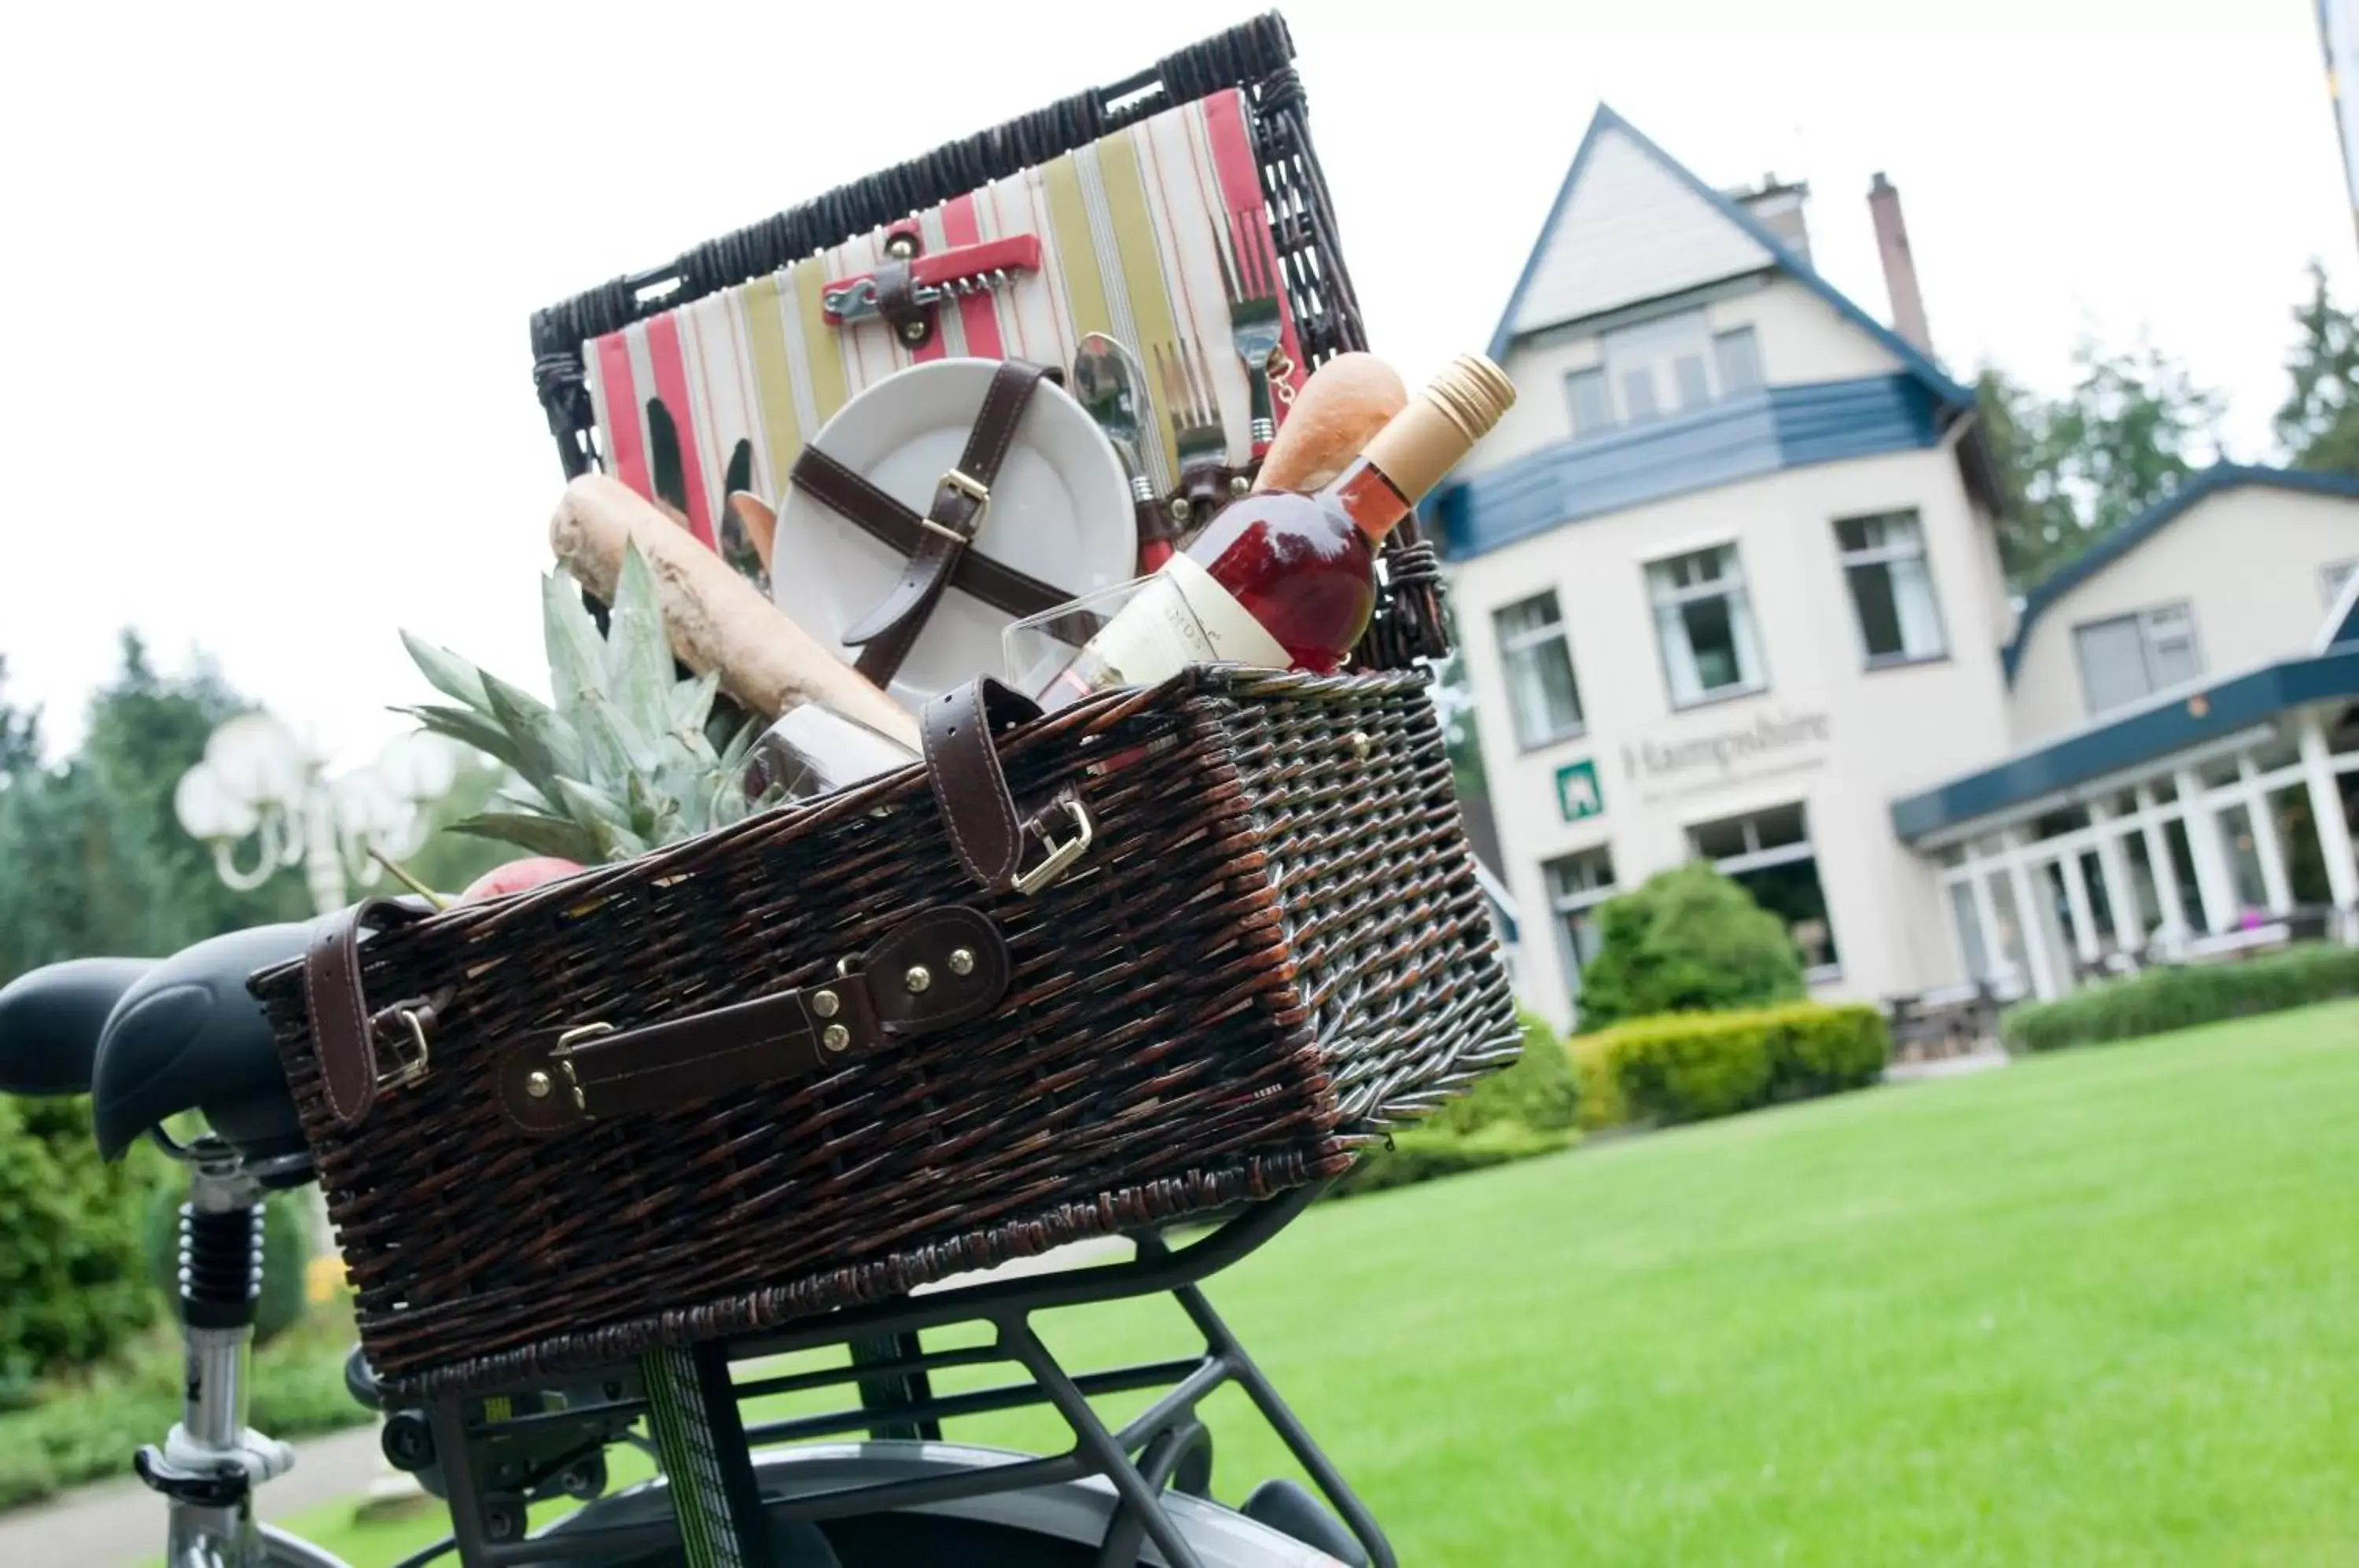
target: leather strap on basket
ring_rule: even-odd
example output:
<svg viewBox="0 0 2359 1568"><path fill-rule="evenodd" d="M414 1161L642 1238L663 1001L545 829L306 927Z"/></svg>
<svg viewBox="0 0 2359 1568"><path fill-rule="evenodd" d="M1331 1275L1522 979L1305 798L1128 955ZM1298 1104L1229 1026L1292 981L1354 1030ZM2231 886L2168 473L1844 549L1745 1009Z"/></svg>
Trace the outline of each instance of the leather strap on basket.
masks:
<svg viewBox="0 0 2359 1568"><path fill-rule="evenodd" d="M869 681L883 686L899 667L983 523L1000 465L1044 371L1042 366L1020 360L1006 360L996 367L957 467L943 474L900 577L882 600L844 631L842 640L862 649L854 668ZM856 487L810 484L805 470L819 474L821 466L810 461L814 450L807 447L796 464L793 482L836 509L860 519L851 507L868 507L880 493L864 481Z"/></svg>
<svg viewBox="0 0 2359 1568"><path fill-rule="evenodd" d="M346 909L321 918L315 923L303 966L306 1003L327 1105L340 1125L350 1127L366 1116L386 1076L380 1073L375 1047L375 1033L362 982L359 946L363 931L409 922L423 913L394 898L366 899ZM421 1064L413 1058L403 1071L417 1072Z"/></svg>
<svg viewBox="0 0 2359 1568"><path fill-rule="evenodd" d="M1088 846L1093 829L1081 801L1064 795L1027 817L1019 811L1005 776L995 744L1001 730L1040 716L1038 703L995 680L983 676L929 702L919 714L928 774L955 854L968 873L995 892L1032 892L1046 885ZM1035 837L1046 847L1044 856L1027 871L1022 865L1027 844Z"/></svg>
<svg viewBox="0 0 2359 1568"><path fill-rule="evenodd" d="M917 551L928 533L918 514L818 448L806 445L792 470L792 483L797 489L847 518L863 531L906 557ZM950 572L950 585L1016 619L1035 615L1069 600L1071 595L979 553L962 550Z"/></svg>
<svg viewBox="0 0 2359 1568"><path fill-rule="evenodd" d="M765 1083L832 1072L905 1039L938 1032L980 1018L998 1005L1008 985L1011 967L1004 939L987 916L964 906L941 906L914 916L832 979L719 1008L624 1029L592 1020L528 1034L501 1058L498 1097L511 1125L532 1136L553 1136L602 1118L660 1111Z"/></svg>

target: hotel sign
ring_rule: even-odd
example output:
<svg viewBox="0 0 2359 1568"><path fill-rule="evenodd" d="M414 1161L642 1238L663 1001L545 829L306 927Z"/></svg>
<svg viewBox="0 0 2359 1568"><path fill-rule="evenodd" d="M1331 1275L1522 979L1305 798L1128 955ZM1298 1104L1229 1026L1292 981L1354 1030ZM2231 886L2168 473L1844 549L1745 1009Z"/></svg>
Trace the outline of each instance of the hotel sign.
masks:
<svg viewBox="0 0 2359 1568"><path fill-rule="evenodd" d="M1594 760L1584 759L1561 766L1555 771L1555 787L1562 821L1575 822L1601 815L1604 810Z"/></svg>
<svg viewBox="0 0 2359 1568"><path fill-rule="evenodd" d="M1756 713L1750 722L1711 730L1625 743L1621 748L1626 777L1639 787L1643 799L1655 800L1708 790L1725 784L1811 768L1823 763L1830 740L1830 721L1824 713L1777 711Z"/></svg>

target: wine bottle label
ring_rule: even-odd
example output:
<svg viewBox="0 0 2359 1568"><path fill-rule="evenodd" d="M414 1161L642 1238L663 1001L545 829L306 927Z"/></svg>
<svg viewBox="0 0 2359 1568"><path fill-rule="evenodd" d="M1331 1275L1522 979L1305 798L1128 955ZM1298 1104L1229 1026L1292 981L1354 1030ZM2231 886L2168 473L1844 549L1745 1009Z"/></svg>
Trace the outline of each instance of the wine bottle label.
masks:
<svg viewBox="0 0 2359 1568"><path fill-rule="evenodd" d="M1292 663L1288 653L1251 614L1198 562L1184 555L1174 555L1092 639L1086 647L1083 677L1093 688L1151 684L1175 675L1189 665L1225 662L1283 670Z"/></svg>

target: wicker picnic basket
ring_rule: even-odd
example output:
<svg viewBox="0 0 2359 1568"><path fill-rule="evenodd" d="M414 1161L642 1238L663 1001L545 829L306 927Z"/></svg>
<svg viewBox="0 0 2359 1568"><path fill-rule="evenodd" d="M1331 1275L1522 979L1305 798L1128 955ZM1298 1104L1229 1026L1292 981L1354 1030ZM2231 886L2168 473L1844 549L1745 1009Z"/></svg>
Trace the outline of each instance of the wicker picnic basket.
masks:
<svg viewBox="0 0 2359 1568"><path fill-rule="evenodd" d="M1105 692L1047 717L994 708L978 684L951 715L928 715L928 760L850 789L511 898L435 914L384 899L325 924L309 960L257 976L355 1292L362 1345L388 1392L402 1400L554 1375L897 1294L944 1276L1338 1175L1364 1148L1514 1056L1516 1018L1419 657L1442 648L1430 554L1412 539L1394 547L1373 627L1344 675L1198 670L1153 689ZM668 270L687 290L722 289L815 244L1102 133L1123 114L1217 89L1245 88L1298 322L1314 361L1360 341L1280 23L1267 17L1161 62L1151 77L1061 103L702 248ZM542 390L571 471L595 452L568 350L639 307L637 287L618 283L535 318Z"/></svg>

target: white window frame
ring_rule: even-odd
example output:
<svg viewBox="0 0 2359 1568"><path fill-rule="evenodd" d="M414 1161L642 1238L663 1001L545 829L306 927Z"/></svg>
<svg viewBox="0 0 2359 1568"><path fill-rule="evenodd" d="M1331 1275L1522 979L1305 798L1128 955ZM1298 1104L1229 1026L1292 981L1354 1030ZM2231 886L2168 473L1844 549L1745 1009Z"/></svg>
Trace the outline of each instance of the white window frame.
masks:
<svg viewBox="0 0 2359 1568"><path fill-rule="evenodd" d="M1759 335L1754 323L1744 323L1712 333L1712 363L1715 389L1719 397L1723 399L1766 391L1767 387L1766 369L1760 351ZM1753 376L1749 385L1733 386L1726 373L1725 346L1739 341L1747 344Z"/></svg>
<svg viewBox="0 0 2359 1568"><path fill-rule="evenodd" d="M1808 803L1795 800L1785 806L1771 806L1741 814L1738 819L1745 850L1710 860L1716 870L1732 878L1746 873L1817 858ZM1759 822L1764 816L1790 808L1798 812L1802 835L1798 841L1764 848L1760 842ZM1833 963L1806 967L1803 977L1807 984L1817 985L1839 980L1843 973L1839 956ZM1697 840L1698 830L1730 821L1728 817L1715 817L1687 824L1685 831L1690 854L1701 859L1705 855ZM1821 902L1827 902L1823 874L1818 874ZM1832 936L1832 910L1829 906L1825 917Z"/></svg>
<svg viewBox="0 0 2359 1568"><path fill-rule="evenodd" d="M1845 515L1832 521L1845 596L1852 604L1854 623L1864 668L1872 670L1940 661L1949 657L1946 626L1934 580L1920 508L1913 506ZM1931 606L1935 645L1930 651L1911 653L1906 649L1886 654L1875 653L1866 647L1865 631L1851 575L1854 567L1882 565L1889 573L1897 563L1909 561L1920 561ZM1845 548L1841 531L1847 523L1887 523L1904 519L1912 536L1909 543L1873 545L1856 550Z"/></svg>
<svg viewBox="0 0 2359 1568"><path fill-rule="evenodd" d="M2359 557L2324 563L2320 569L2324 604L2331 610L2336 604L2343 588L2354 573L2359 572Z"/></svg>
<svg viewBox="0 0 2359 1568"><path fill-rule="evenodd" d="M1587 733L1586 715L1580 695L1577 666L1572 658L1568 626L1556 589L1549 588L1495 607L1492 613L1494 637L1496 641L1502 684L1506 697L1511 726L1520 749L1527 752L1582 736ZM1541 735L1526 735L1516 699L1514 657L1552 641L1562 643L1567 669L1572 679L1574 715L1571 724ZM1544 598L1556 617L1545 625L1507 634L1501 633L1501 616Z"/></svg>
<svg viewBox="0 0 2359 1568"><path fill-rule="evenodd" d="M1544 863L1543 872L1560 961L1568 965L1563 979L1577 1018L1579 1010L1581 958L1567 917L1590 910L1617 896L1621 891L1610 845L1601 844L1559 855ZM1560 870L1572 864L1591 864L1603 861L1609 878L1600 887L1568 891L1560 884Z"/></svg>
<svg viewBox="0 0 2359 1568"><path fill-rule="evenodd" d="M2125 709L2159 693L2189 685L2204 679L2207 665L2190 600L2182 598L2074 624L2071 629L2075 663L2082 691L2084 709L2093 719ZM2083 654L2083 633L2131 621L2136 628L2147 686L2138 695L2103 708L2096 706L2090 686L2089 668ZM2186 640L2194 666L2192 674L2167 684L2160 682L2157 667L2157 624L2176 614L2184 621Z"/></svg>
<svg viewBox="0 0 2359 1568"><path fill-rule="evenodd" d="M1689 546L1642 561L1641 566L1669 705L1674 712L1696 708L1718 702L1765 693L1771 683L1755 618L1741 552L1734 539ZM1736 648L1737 681L1723 686L1700 690L1696 696L1683 700L1679 696L1671 671L1671 651L1667 642L1665 614L1702 599L1734 594L1743 602L1741 617L1733 607L1729 615L1732 642ZM1689 558L1708 555L1724 556L1724 568L1722 575L1700 584L1668 586L1659 582L1657 570ZM1749 682L1743 679L1747 639L1756 678Z"/></svg>

